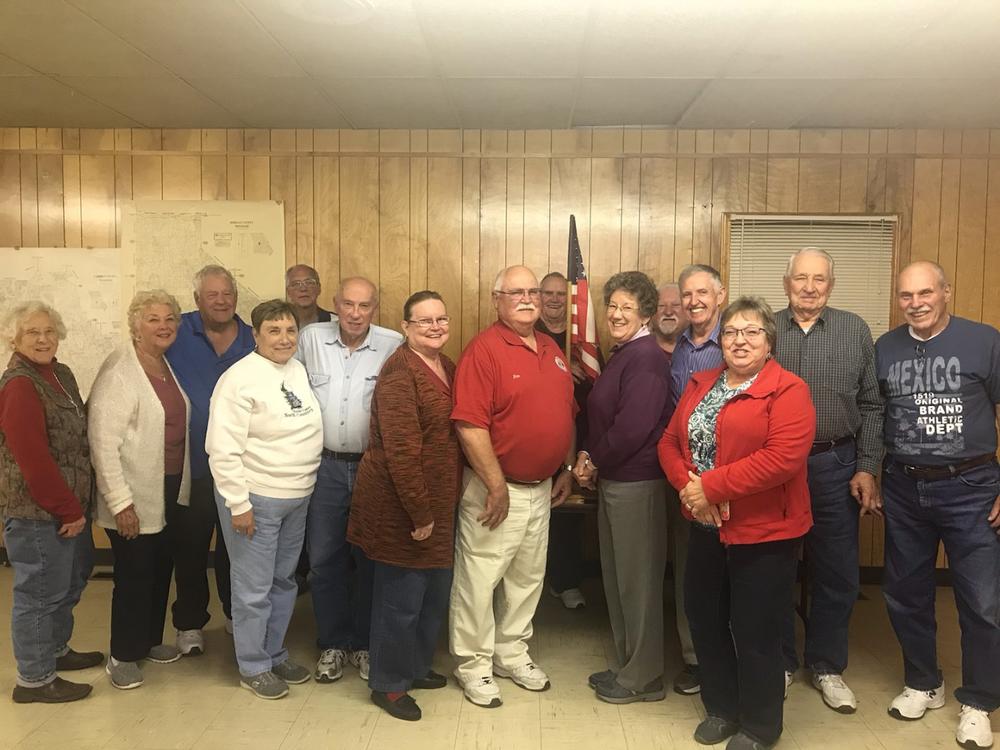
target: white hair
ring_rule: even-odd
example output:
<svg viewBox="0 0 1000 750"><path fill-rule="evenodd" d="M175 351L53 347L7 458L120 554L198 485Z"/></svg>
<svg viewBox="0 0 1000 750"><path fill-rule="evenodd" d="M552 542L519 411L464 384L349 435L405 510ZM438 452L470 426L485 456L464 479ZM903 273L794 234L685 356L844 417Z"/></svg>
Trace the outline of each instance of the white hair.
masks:
<svg viewBox="0 0 1000 750"><path fill-rule="evenodd" d="M204 281L207 277L216 276L220 276L226 278L230 284L234 294L237 294L237 283L231 272L227 269L219 265L211 264L203 267L193 276L193 285L195 296L199 295Z"/></svg>
<svg viewBox="0 0 1000 750"><path fill-rule="evenodd" d="M720 274L715 268L709 265L701 264L693 264L685 267L681 272L678 278L678 288L682 287L685 281L690 277L699 273L705 273L709 275L712 280L717 292L724 288Z"/></svg>
<svg viewBox="0 0 1000 750"><path fill-rule="evenodd" d="M138 327L141 316L148 307L157 304L169 306L179 322L181 314L181 309L175 297L161 288L156 290L140 291L135 294L128 308L127 315L127 321L130 334L135 341Z"/></svg>
<svg viewBox="0 0 1000 750"><path fill-rule="evenodd" d="M4 345L13 349L22 332L24 322L29 318L37 314L43 313L47 315L55 328L59 340L64 340L68 332L60 314L51 306L39 300L30 300L19 304L14 307L4 316L0 329Z"/></svg>
<svg viewBox="0 0 1000 750"><path fill-rule="evenodd" d="M786 267L785 278L791 278L793 267L796 259L803 255L811 255L821 257L827 261L828 265L830 281L834 280L835 276L834 270L835 268L835 261L829 253L819 247L811 246L807 246L792 254L789 259Z"/></svg>

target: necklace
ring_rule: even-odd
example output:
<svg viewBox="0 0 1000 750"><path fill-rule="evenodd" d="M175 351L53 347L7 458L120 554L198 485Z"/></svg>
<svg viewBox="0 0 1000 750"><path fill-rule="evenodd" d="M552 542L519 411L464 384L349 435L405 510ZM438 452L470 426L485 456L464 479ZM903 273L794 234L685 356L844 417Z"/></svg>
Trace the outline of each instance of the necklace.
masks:
<svg viewBox="0 0 1000 750"><path fill-rule="evenodd" d="M168 372L162 356L158 358L145 352L137 343L134 348L140 354L148 359L152 363L154 363L158 372L152 372L140 361L144 371L149 375L158 378L162 381L166 382Z"/></svg>
<svg viewBox="0 0 1000 750"><path fill-rule="evenodd" d="M62 383L55 371L53 369L53 375L60 388L73 406L77 414L81 419L83 415L80 407L70 393Z"/></svg>

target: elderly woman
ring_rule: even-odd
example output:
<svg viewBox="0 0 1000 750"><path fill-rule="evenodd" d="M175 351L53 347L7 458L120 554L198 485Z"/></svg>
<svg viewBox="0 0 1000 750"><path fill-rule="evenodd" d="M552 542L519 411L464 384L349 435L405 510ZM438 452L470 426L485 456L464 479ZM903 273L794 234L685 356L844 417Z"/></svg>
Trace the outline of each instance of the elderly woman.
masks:
<svg viewBox="0 0 1000 750"><path fill-rule="evenodd" d="M93 565L93 543L89 524L92 480L84 405L72 371L54 358L67 332L59 314L46 304L35 301L18 304L5 318L2 337L14 352L0 380L0 509L8 558L15 571L11 631L17 668L14 702L62 703L89 696L93 686L63 680L56 672L91 668L104 661L101 652L78 653L68 646L74 627L73 609L79 601Z"/></svg>
<svg viewBox="0 0 1000 750"><path fill-rule="evenodd" d="M370 445L360 464L352 500L348 537L375 564L369 676L372 701L396 718L413 721L421 719L421 710L407 690L445 687L446 678L430 669L438 634L447 613L452 574L454 514L459 494L460 451L450 417L452 405L451 386L456 366L441 352L449 337L449 318L439 293L420 290L404 303L402 328L407 342L385 361L373 395Z"/></svg>
<svg viewBox="0 0 1000 750"><path fill-rule="evenodd" d="M106 668L114 688L134 689L144 682L139 660L170 664L181 657L177 647L161 643L173 565L171 545L166 527L172 504L187 505L190 485L187 438L189 403L164 355L176 338L180 309L175 297L162 290L139 291L130 303L127 315L132 341L107 357L97 376L88 401L90 438L98 491L98 525L105 529L114 554L114 583L111 618L111 657Z"/></svg>
<svg viewBox="0 0 1000 750"><path fill-rule="evenodd" d="M212 395L206 443L222 528L230 557L235 652L243 686L262 699L278 699L288 694L288 684L309 681L311 671L291 661L283 642L298 593L294 574L304 539L308 503L314 487L323 447L320 408L310 387L304 366L292 357L297 350L298 326L294 308L288 302L273 300L256 305L251 316L256 349L229 369L219 380Z"/></svg>
<svg viewBox="0 0 1000 750"><path fill-rule="evenodd" d="M588 437L585 450L579 451L574 473L582 483L591 484L598 477L598 524L602 575L615 646L615 663L612 669L591 675L589 681L600 700L617 704L664 699L663 670L663 581L666 558L666 481L657 458L657 444L670 417L669 374L660 347L646 326L656 311L659 296L652 279L640 272L626 272L613 275L604 286L607 328L613 344L610 358L587 399Z"/></svg>
<svg viewBox="0 0 1000 750"><path fill-rule="evenodd" d="M702 698L707 714L693 735L700 744L716 744L730 737L728 750L768 748L778 741L782 731L784 680L780 633L783 614L792 595L798 544L812 524L806 465L815 430L815 414L807 385L772 359L776 336L775 318L766 301L747 296L734 301L721 315L720 335L725 365L694 374L660 443L659 459L672 485L679 490L684 516L692 520L685 584L686 607L701 672Z"/></svg>

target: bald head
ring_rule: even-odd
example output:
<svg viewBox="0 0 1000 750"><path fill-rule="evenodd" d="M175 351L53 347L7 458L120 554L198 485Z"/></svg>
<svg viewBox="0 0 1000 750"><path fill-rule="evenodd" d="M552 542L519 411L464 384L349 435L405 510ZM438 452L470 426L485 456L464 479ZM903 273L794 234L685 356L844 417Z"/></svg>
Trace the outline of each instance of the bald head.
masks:
<svg viewBox="0 0 1000 750"><path fill-rule="evenodd" d="M929 261L917 261L906 266L899 274L897 282L897 301L906 321L917 336L926 339L938 333L946 327L950 318L947 309L951 296L951 288L944 270L939 264Z"/></svg>

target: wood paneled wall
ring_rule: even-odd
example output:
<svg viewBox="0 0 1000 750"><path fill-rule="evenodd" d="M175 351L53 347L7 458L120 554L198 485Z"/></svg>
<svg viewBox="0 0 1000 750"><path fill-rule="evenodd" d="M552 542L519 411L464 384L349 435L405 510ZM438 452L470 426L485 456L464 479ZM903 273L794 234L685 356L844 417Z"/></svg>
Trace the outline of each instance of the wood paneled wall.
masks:
<svg viewBox="0 0 1000 750"><path fill-rule="evenodd" d="M895 213L900 216L898 265L913 259L936 259L953 279L955 312L1000 326L1000 130L671 130L647 129L547 130L105 130L0 128L0 246L115 246L120 238L119 205L127 199L273 199L285 202L287 261L313 264L326 282L323 301L328 304L338 278L362 273L377 282L383 291L379 322L395 327L406 295L427 286L442 293L456 322L448 351L452 355L493 319L489 293L496 271L507 264L524 263L540 274L565 267L569 213L575 213L588 270L595 288L620 269L640 269L663 281L692 261L722 266L723 212ZM882 564L881 531L869 521L863 531L863 564Z"/></svg>

